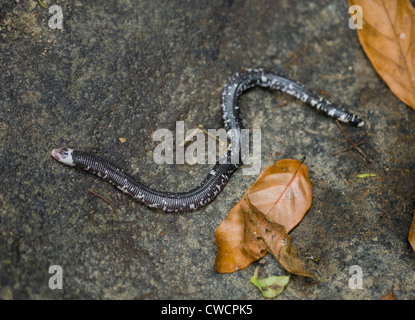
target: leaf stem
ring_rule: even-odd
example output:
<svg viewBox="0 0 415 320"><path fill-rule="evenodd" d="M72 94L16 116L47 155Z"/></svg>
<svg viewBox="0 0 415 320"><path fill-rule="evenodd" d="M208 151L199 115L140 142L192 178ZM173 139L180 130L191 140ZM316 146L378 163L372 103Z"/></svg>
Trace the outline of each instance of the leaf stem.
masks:
<svg viewBox="0 0 415 320"><path fill-rule="evenodd" d="M339 129L342 134L347 140L350 144L351 144L352 148L356 149L364 158L367 162L372 162L372 161L358 146L345 132L343 128L338 120L336 120L336 123Z"/></svg>

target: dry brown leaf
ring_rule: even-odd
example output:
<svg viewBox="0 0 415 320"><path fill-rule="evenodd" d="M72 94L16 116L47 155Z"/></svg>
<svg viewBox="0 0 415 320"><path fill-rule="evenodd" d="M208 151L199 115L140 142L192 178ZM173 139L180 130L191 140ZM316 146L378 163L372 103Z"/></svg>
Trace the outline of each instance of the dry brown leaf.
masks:
<svg viewBox="0 0 415 320"><path fill-rule="evenodd" d="M381 300L397 300L397 299L394 294L393 289L393 287L392 287L389 293L388 293L381 298Z"/></svg>
<svg viewBox="0 0 415 320"><path fill-rule="evenodd" d="M284 226L289 233L302 219L311 206L312 202L312 186L308 176L308 171L305 165L301 161L289 159L283 159L266 169L260 177L248 190L250 202L260 211L267 214L269 218Z"/></svg>
<svg viewBox="0 0 415 320"><path fill-rule="evenodd" d="M411 226L409 231L408 240L411 245L413 250L415 251L415 213L414 215Z"/></svg>
<svg viewBox="0 0 415 320"><path fill-rule="evenodd" d="M363 28L357 31L359 40L363 48L375 69L392 91L399 99L415 110L415 53L413 45L415 41L415 10L409 0L348 0L350 5L357 5L362 8Z"/></svg>
<svg viewBox="0 0 415 320"><path fill-rule="evenodd" d="M244 235L244 215L241 208L240 202L238 202L231 210L228 215L219 226L215 233L215 240L217 247L217 255L215 261L215 266L218 273L230 273L245 268L260 257L254 256L246 250L243 243ZM265 255L266 251L262 254Z"/></svg>
<svg viewBox="0 0 415 320"><path fill-rule="evenodd" d="M310 207L312 200L312 187L308 177L308 170L301 161L289 159L283 159L264 170L255 183L250 187L242 198L232 209L216 230L215 239L218 250L215 262L216 270L221 273L229 273L245 268L256 260L264 256L268 250L260 235L256 236L255 231L256 225L248 219L243 210L241 205L247 206L245 198L248 193L251 204L271 220L284 227L288 233L300 222Z"/></svg>

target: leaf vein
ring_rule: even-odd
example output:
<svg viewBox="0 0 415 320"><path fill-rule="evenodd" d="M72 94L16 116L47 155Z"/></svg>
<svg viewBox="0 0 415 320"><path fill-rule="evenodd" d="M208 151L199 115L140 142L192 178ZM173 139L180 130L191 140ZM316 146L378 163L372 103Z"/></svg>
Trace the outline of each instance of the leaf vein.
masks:
<svg viewBox="0 0 415 320"><path fill-rule="evenodd" d="M402 65L395 61L391 58L380 51L372 45L371 46L370 42L365 41L365 45L366 44L370 47L377 53L389 61L393 63L397 66L402 69L408 73L410 73L409 72L406 66L402 66Z"/></svg>

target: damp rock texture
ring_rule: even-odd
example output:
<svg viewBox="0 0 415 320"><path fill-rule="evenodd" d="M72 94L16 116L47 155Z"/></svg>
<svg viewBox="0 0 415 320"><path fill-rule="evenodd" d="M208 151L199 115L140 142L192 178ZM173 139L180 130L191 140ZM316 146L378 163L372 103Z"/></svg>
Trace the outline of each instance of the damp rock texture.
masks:
<svg viewBox="0 0 415 320"><path fill-rule="evenodd" d="M202 125L207 129L223 128L220 100L222 89L228 77L244 68L264 67L282 72L321 96L345 105L368 124L362 128L343 126L346 133L356 142L367 139L360 147L373 161L368 163L355 149L333 156L349 146L334 121L284 94L263 89L252 89L241 97L240 108L246 129L261 129L261 160L262 170L282 158L305 159L313 186L313 205L303 220L290 234L300 257L308 260L322 280L319 284L295 275L278 299L378 299L393 289L397 299L415 299L415 254L406 240L414 211L415 170L415 112L398 100L375 72L359 44L355 30L350 30L347 3L342 1L247 1L239 0L215 1L72 1L46 0L42 1L16 1L0 2L0 299L233 299L262 299L260 293L249 281L259 264L261 277L287 274L271 255L245 269L231 274L218 274L214 267L216 248L214 237L216 228L256 178L237 171L213 203L192 213L168 214L142 206L98 178L59 163L50 156L51 150L58 147L70 147L95 153L115 163L153 188L169 191L183 191L195 187L209 171L211 164L155 164L152 151L160 143L152 139L157 129L170 129L174 136L177 121L184 121L185 131ZM62 289L51 288L48 280L57 273L50 266L59 266L62 271ZM48 12L53 4L62 9L62 29L58 28L57 11ZM357 275L356 270L362 270L362 287L356 289ZM376 177L358 178L360 173L376 173ZM112 204L113 208L88 190L96 193Z"/></svg>

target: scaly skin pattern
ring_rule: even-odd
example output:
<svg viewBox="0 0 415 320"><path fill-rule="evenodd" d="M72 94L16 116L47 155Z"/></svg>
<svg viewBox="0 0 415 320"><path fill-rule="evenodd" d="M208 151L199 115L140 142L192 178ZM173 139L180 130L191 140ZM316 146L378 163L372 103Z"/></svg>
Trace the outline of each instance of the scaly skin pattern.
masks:
<svg viewBox="0 0 415 320"><path fill-rule="evenodd" d="M185 212L195 210L210 203L222 190L235 170L243 163L243 157L240 153L242 140L241 142L240 135L243 124L239 110L239 96L248 89L256 86L274 89L284 92L298 99L333 118L348 124L360 127L364 125L363 121L356 116L322 98L316 96L300 84L277 73L266 71L262 69L249 69L231 76L224 88L222 96L222 104L224 124L231 142L237 141L238 146L234 146L230 143L224 158L219 159L215 166L211 169L204 180L196 187L190 191L177 193L163 192L151 189L106 160L92 154L67 148L53 149L52 156L57 160L67 165L74 166L92 173L107 181L145 206L162 210L166 212Z"/></svg>

